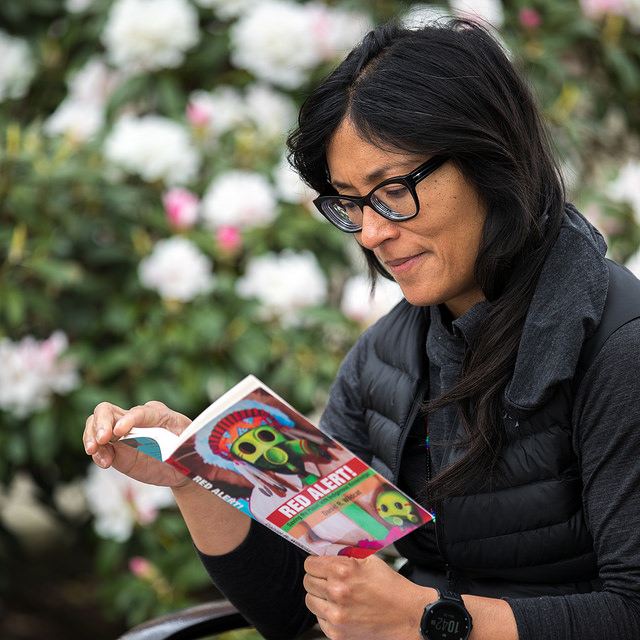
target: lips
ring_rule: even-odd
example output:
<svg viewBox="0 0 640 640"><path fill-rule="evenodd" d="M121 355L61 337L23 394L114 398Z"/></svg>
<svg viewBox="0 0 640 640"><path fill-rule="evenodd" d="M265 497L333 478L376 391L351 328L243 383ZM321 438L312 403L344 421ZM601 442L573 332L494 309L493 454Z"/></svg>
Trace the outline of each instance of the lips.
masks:
<svg viewBox="0 0 640 640"><path fill-rule="evenodd" d="M383 261L388 270L393 274L401 274L406 272L413 268L422 258L424 256L424 252L415 255L389 260L385 260Z"/></svg>

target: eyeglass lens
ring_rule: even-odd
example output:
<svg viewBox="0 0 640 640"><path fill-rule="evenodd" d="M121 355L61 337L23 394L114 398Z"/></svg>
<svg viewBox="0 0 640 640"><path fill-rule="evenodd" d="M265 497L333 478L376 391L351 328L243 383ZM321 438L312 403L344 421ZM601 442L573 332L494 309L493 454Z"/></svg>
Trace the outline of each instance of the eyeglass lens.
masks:
<svg viewBox="0 0 640 640"><path fill-rule="evenodd" d="M390 183L380 187L370 195L371 206L382 215L397 219L414 216L417 211L417 205L408 187L401 183ZM361 227L363 219L363 210L358 204L346 198L332 198L323 202L322 206L326 212L338 221L348 225Z"/></svg>

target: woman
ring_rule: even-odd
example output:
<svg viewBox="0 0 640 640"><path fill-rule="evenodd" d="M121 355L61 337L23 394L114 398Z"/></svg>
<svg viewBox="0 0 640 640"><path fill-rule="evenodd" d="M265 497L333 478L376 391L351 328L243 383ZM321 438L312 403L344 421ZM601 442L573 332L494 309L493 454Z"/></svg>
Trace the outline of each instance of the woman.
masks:
<svg viewBox="0 0 640 640"><path fill-rule="evenodd" d="M221 591L269 638L294 638L317 621L329 638L519 639L640 638L640 469L635 453L640 444L640 308L640 282L604 258L606 247L600 234L566 201L562 183L532 96L497 43L482 29L465 21L407 31L391 24L374 30L308 98L289 142L293 165L320 195L315 204L331 223L354 236L366 255L371 273L396 279L406 299L362 336L347 356L334 385L320 426L437 514L436 523L407 536L395 545L408 562L397 574L378 558L306 557L300 551L177 474L110 442L134 426L162 426L179 433L190 421L157 402L126 411L103 402L86 422L85 449L101 467L112 466L136 479L171 486L204 564Z"/></svg>

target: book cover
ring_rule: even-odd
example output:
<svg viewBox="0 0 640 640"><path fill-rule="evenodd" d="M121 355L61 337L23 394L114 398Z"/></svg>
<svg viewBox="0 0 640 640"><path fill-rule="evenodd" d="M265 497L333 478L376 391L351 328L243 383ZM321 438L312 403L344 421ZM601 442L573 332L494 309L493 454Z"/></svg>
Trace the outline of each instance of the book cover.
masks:
<svg viewBox="0 0 640 640"><path fill-rule="evenodd" d="M343 446L325 434L254 376L248 376L211 405L179 436L162 429L133 429L122 441L169 464L220 498L312 554L365 557L382 549L408 533L432 520L433 516Z"/></svg>

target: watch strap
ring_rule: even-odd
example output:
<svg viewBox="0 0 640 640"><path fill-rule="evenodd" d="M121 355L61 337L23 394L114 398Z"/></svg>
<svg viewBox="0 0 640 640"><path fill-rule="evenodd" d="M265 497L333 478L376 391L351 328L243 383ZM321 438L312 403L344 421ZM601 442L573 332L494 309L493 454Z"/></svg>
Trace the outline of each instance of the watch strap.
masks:
<svg viewBox="0 0 640 640"><path fill-rule="evenodd" d="M464 605L464 602L460 594L454 591L450 590L441 590L437 588L436 589L440 600L451 600Z"/></svg>

